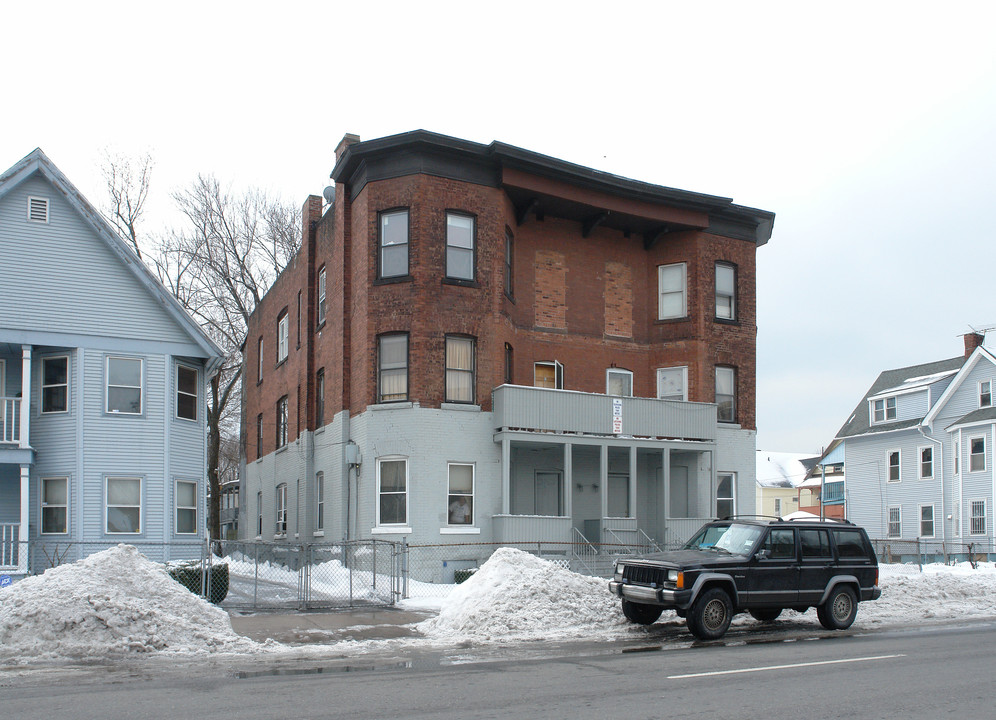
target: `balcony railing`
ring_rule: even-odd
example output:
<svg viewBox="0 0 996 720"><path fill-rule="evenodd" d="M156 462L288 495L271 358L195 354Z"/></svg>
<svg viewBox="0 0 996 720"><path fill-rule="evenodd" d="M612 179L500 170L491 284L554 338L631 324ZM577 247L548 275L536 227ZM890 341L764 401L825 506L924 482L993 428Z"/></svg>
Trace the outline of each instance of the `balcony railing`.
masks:
<svg viewBox="0 0 996 720"><path fill-rule="evenodd" d="M18 443L20 439L20 410L21 400L17 398L7 398L0 398L0 443Z"/></svg>
<svg viewBox="0 0 996 720"><path fill-rule="evenodd" d="M0 570L8 571L20 569L21 564L20 549L20 524L0 523Z"/></svg>
<svg viewBox="0 0 996 720"><path fill-rule="evenodd" d="M825 483L823 489L823 495L822 502L825 504L838 504L844 502L844 482L834 482L832 483Z"/></svg>
<svg viewBox="0 0 996 720"><path fill-rule="evenodd" d="M555 432L600 435L617 435L702 440L715 440L717 435L716 405L709 403L696 403L633 397L619 397L590 393L510 385L502 385L493 390L493 413L496 428L517 429L539 432Z"/></svg>

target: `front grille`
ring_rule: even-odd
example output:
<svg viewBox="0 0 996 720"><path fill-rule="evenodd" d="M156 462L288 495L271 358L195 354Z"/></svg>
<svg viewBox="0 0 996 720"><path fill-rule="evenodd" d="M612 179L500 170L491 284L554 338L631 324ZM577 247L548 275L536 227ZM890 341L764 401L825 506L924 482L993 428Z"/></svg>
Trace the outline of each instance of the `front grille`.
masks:
<svg viewBox="0 0 996 720"><path fill-rule="evenodd" d="M651 567L636 565L625 565L623 576L625 580L631 583L656 587L662 587L666 578L666 570L658 567Z"/></svg>

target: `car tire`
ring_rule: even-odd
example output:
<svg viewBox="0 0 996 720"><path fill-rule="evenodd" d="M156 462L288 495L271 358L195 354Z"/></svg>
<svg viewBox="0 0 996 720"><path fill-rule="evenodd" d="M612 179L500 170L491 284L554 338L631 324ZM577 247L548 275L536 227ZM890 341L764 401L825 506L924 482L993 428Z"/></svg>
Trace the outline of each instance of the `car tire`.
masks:
<svg viewBox="0 0 996 720"><path fill-rule="evenodd" d="M731 622L733 613L731 600L727 592L720 588L712 588L702 593L696 600L688 611L686 622L689 630L696 637L702 640L713 640L721 638L726 632Z"/></svg>
<svg viewBox="0 0 996 720"><path fill-rule="evenodd" d="M657 621L662 613L663 607L659 606L637 603L622 599L622 610L625 617L631 622L644 625L650 625Z"/></svg>
<svg viewBox="0 0 996 720"><path fill-rule="evenodd" d="M781 608L775 608L771 609L767 608L761 609L752 609L747 612L758 621L765 622L773 622L781 613Z"/></svg>
<svg viewBox="0 0 996 720"><path fill-rule="evenodd" d="M837 585L830 593L825 602L816 609L821 626L829 630L842 630L850 627L856 617L857 607L857 597L853 589L846 585Z"/></svg>

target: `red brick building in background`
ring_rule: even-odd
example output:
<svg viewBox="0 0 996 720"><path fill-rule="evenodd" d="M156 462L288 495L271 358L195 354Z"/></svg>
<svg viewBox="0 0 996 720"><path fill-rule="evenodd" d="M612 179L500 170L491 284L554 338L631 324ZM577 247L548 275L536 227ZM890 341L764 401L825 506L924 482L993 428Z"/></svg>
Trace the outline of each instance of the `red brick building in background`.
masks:
<svg viewBox="0 0 996 720"><path fill-rule="evenodd" d="M305 203L302 246L251 317L245 345L243 535L269 540L308 541L382 537L434 543L536 542L569 556L573 541L673 544L702 519L753 507L755 412L755 252L770 236L774 214L734 205L731 200L624 179L497 142L486 146L421 130L365 142L348 134L337 148L327 209L316 196ZM454 559L476 563L475 551L454 550ZM443 581L457 562L428 572Z"/></svg>

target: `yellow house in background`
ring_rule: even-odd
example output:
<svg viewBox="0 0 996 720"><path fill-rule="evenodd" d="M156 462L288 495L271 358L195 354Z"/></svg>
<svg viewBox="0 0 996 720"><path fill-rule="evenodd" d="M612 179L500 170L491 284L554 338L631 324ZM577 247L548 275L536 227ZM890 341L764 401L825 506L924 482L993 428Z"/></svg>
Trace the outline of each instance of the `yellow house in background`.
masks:
<svg viewBox="0 0 996 720"><path fill-rule="evenodd" d="M756 479L757 485L755 513L759 515L782 517L799 510L799 492L797 487L819 459L819 455L803 453L787 453L756 450Z"/></svg>

